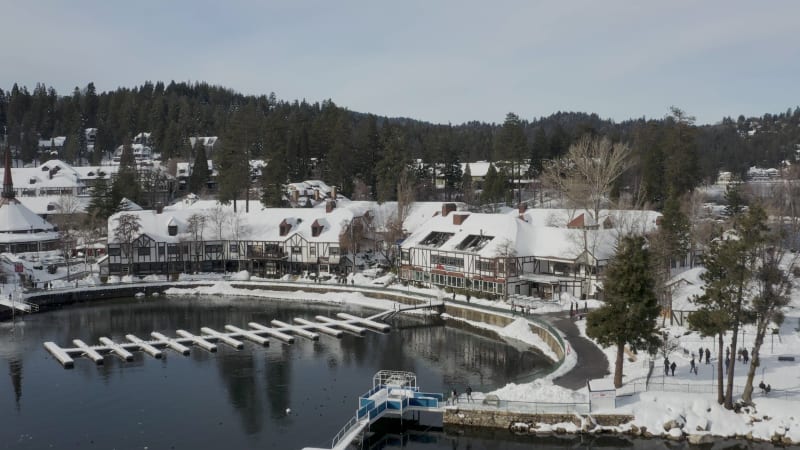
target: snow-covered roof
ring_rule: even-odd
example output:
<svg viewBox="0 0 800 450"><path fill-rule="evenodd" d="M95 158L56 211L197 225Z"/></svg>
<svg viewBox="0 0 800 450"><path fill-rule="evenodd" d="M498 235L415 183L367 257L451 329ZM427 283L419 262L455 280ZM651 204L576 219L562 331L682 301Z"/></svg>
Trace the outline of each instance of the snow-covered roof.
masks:
<svg viewBox="0 0 800 450"><path fill-rule="evenodd" d="M13 242L27 242L53 240L58 238L58 234L54 226L14 199L3 199L0 203L0 242L6 243Z"/></svg>
<svg viewBox="0 0 800 450"><path fill-rule="evenodd" d="M15 198L21 203L34 213L38 215L45 215L60 214L65 201L70 203L70 209L74 212L85 212L91 200L89 196L76 196L70 195L66 196L56 195L45 195L43 196L22 196ZM68 197L68 199L62 199L62 197Z"/></svg>
<svg viewBox="0 0 800 450"><path fill-rule="evenodd" d="M697 309L693 299L703 294L705 289L705 283L699 277L707 270L702 267L695 267L679 274L670 279L667 283L672 297L672 310L692 311Z"/></svg>
<svg viewBox="0 0 800 450"><path fill-rule="evenodd" d="M212 147L216 144L218 140L218 136L206 136L202 137L189 137L190 146L194 147L196 142L198 141L206 147Z"/></svg>
<svg viewBox="0 0 800 450"><path fill-rule="evenodd" d="M462 174L465 170L468 163L469 164L471 176L474 177L485 177L488 172L489 168L492 164L491 162L483 161L476 161L478 162L461 163Z"/></svg>
<svg viewBox="0 0 800 450"><path fill-rule="evenodd" d="M489 258L506 255L510 256L510 250L517 256L533 256L550 259L572 261L586 253L599 260L609 259L614 255L619 232L612 229L584 230L550 227L525 221L513 215L457 212L452 212L446 216L439 215L427 221L416 229L401 245L405 248L424 246L433 246L443 251L468 252Z"/></svg>
<svg viewBox="0 0 800 450"><path fill-rule="evenodd" d="M583 215L584 219L584 224L588 226L598 224L602 227L607 227L615 229L637 233L649 233L656 230L662 214L656 211L646 210L599 210L599 220L594 220L592 211L577 209L560 209L536 208L526 210L522 215L526 221L536 226L544 226L566 228L569 223ZM514 216L520 215L518 210L509 210L508 214Z"/></svg>

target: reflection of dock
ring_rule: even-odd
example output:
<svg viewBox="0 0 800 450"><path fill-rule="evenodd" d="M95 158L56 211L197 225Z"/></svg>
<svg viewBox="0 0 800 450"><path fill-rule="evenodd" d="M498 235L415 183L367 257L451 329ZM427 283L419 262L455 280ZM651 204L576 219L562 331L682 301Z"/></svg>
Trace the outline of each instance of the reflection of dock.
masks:
<svg viewBox="0 0 800 450"><path fill-rule="evenodd" d="M416 374L409 372L382 370L375 374L373 378L373 388L359 397L359 407L356 413L332 440L331 450L344 450L373 423L385 417L390 417L402 419L407 412L421 412L444 413L442 406L443 395L438 393L428 393L420 392L416 382ZM308 448L304 450L315 450Z"/></svg>
<svg viewBox="0 0 800 450"><path fill-rule="evenodd" d="M133 359L132 351L142 351L155 358L161 358L165 349L170 349L185 355L189 355L191 346L199 347L210 352L215 352L220 343L238 350L244 347L242 340L246 340L262 346L268 346L270 337L291 345L297 336L311 340L318 340L322 333L339 339L346 333L362 336L368 331L387 333L391 328L388 324L380 322L384 318L409 309L437 308L442 306L438 303L401 308L397 308L366 317L360 317L344 313L336 313L337 319L321 316L315 316L316 322L296 317L293 324L272 319L270 327L254 322L248 323L248 330L232 325L225 325L225 332L206 327L201 328L201 334L197 335L185 330L176 330L177 337L171 338L155 331L150 334L153 339L145 340L131 334L126 335L127 342L117 343L106 337L99 338L101 345L89 345L79 339L73 340L74 347L61 347L53 342L45 342L44 346L66 369L74 366L74 357L85 357L92 360L97 364L102 364L106 354L113 354L128 362Z"/></svg>

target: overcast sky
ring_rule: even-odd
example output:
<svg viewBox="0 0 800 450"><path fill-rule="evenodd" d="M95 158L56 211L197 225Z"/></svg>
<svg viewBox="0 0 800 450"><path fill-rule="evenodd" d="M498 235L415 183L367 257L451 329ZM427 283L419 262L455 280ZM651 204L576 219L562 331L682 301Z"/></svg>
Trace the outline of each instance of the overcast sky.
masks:
<svg viewBox="0 0 800 450"><path fill-rule="evenodd" d="M249 95L275 92L279 99L333 100L336 104L357 111L453 124L473 120L501 122L510 110L527 120L559 111L594 112L617 121L638 117L663 117L674 104L704 123L718 122L722 117L781 112L800 103L800 1L788 1L536 1L405 0L397 1L203 1L153 0L119 1L3 0L0 6L0 87L7 90L15 82L32 88L37 81L54 86L61 95L92 80L100 91L142 84L145 80L208 81Z"/></svg>

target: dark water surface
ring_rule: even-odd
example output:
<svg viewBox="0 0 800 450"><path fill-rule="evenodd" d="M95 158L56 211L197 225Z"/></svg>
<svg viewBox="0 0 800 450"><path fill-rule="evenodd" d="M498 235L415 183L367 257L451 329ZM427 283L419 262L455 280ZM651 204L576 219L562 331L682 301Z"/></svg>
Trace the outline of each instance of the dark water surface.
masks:
<svg viewBox="0 0 800 450"><path fill-rule="evenodd" d="M311 319L318 313L332 317L342 311L365 316L375 311L352 306L343 307L249 298L168 297L95 302L28 316L20 324L0 323L0 382L0 448L22 449L75 448L120 449L292 449L308 446L330 446L330 439L355 412L358 395L370 389L374 372L383 369L414 371L423 390L444 393L456 385L461 392L468 383L478 390L492 389L549 369L549 360L531 351L520 351L498 339L445 323L437 318L406 317L395 319L390 334L368 333L364 338L346 334L341 340L323 336L316 343L298 337L294 345L284 345L271 338L268 349L247 342L240 352L220 345L217 354L194 348L188 358L167 350L165 359L157 360L138 352L129 364L108 355L99 368L87 359L76 359L75 368L67 371L41 347L46 340L68 347L75 337L93 345L103 335L122 343L129 332L146 339L153 330L173 337L179 328L198 334L203 325L223 331L225 323L243 327L252 320L267 325L272 318L290 322L295 317ZM419 433L431 437L408 442L407 448L466 448L441 433ZM493 437L486 443L478 436L471 448L507 448ZM390 440L374 443L376 449L393 446Z"/></svg>

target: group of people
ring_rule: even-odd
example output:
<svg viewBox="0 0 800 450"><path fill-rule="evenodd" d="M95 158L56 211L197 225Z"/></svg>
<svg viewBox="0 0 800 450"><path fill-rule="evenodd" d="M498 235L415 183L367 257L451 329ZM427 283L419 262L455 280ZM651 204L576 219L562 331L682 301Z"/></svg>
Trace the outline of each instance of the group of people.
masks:
<svg viewBox="0 0 800 450"><path fill-rule="evenodd" d="M711 354L710 349L706 348L705 349L701 346L699 349L698 356L699 354L699 359L698 363L702 363L703 362L703 358L705 355L705 362L706 364L710 364L710 358Z"/></svg>
<svg viewBox="0 0 800 450"><path fill-rule="evenodd" d="M574 318L574 317L578 316L578 319L582 319L585 314L588 313L588 304L585 300L583 310L581 313L579 303L576 301L572 301L570 307L570 317Z"/></svg>
<svg viewBox="0 0 800 450"><path fill-rule="evenodd" d="M459 395L457 389L454 387L452 390L452 396L451 400L453 405L457 404L458 402ZM473 393L471 386L467 385L466 390L465 389L466 399L468 402L472 402L472 391Z"/></svg>
<svg viewBox="0 0 800 450"><path fill-rule="evenodd" d="M674 376L674 373L677 366L675 362L674 361L670 362L670 360L666 357L665 356L664 363L665 376L670 376L670 375Z"/></svg>

